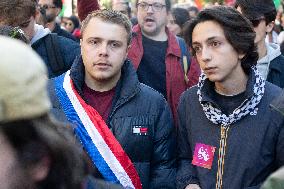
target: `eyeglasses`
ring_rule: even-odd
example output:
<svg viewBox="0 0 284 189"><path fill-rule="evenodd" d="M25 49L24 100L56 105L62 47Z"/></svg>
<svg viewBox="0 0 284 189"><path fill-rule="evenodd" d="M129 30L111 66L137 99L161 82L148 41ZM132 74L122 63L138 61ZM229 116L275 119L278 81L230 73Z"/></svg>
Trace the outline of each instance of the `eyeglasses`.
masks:
<svg viewBox="0 0 284 189"><path fill-rule="evenodd" d="M261 19L250 20L251 24L252 22L253 27L257 27L260 23L262 20L266 20L263 18L259 18Z"/></svg>
<svg viewBox="0 0 284 189"><path fill-rule="evenodd" d="M128 15L128 12L125 10L120 10L119 12L125 15Z"/></svg>
<svg viewBox="0 0 284 189"><path fill-rule="evenodd" d="M42 4L44 5L40 5L38 6L42 9L48 10L46 9L52 9L57 7L53 5Z"/></svg>
<svg viewBox="0 0 284 189"><path fill-rule="evenodd" d="M142 2L137 4L138 8L138 9L146 11L148 11L149 7L151 6L153 11L158 12L162 10L166 5L160 4L162 3L157 3L149 4L145 2Z"/></svg>

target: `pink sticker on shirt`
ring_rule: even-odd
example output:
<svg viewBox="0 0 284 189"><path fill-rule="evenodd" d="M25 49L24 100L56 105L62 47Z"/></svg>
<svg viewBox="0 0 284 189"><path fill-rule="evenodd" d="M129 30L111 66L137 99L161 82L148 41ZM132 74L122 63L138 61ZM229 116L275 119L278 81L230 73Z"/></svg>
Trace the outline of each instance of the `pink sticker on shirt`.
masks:
<svg viewBox="0 0 284 189"><path fill-rule="evenodd" d="M215 147L208 145L200 143L196 143L196 144L193 157L192 164L198 166L209 169L211 169L212 164L214 157Z"/></svg>

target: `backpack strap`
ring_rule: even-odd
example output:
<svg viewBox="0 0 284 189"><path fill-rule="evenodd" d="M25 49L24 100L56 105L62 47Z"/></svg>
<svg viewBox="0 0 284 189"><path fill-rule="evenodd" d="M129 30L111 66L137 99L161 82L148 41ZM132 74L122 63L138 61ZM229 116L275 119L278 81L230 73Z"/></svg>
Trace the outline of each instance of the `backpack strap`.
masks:
<svg viewBox="0 0 284 189"><path fill-rule="evenodd" d="M184 39L180 38L181 37L176 36L177 41L179 45L181 52L181 56L180 63L182 68L184 72L184 79L186 83L187 85L189 81L189 80L187 76L187 74L190 68L190 55L185 42Z"/></svg>
<svg viewBox="0 0 284 189"><path fill-rule="evenodd" d="M62 55L60 51L60 48L58 40L58 35L54 33L49 33L44 39L45 46L47 51L48 61L49 59L49 65L54 75L57 75L61 73L65 70L65 63L64 63Z"/></svg>

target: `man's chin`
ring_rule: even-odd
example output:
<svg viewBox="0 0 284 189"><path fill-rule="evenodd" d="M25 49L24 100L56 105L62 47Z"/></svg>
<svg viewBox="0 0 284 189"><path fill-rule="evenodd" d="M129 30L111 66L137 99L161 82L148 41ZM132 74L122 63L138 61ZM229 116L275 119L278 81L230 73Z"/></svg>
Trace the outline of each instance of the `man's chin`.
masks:
<svg viewBox="0 0 284 189"><path fill-rule="evenodd" d="M158 32L156 28L152 28L144 27L142 29L142 33L147 36L156 36Z"/></svg>
<svg viewBox="0 0 284 189"><path fill-rule="evenodd" d="M95 75L97 76L92 76L92 79L95 81L102 83L106 83L110 82L113 78L112 76L100 75Z"/></svg>
<svg viewBox="0 0 284 189"><path fill-rule="evenodd" d="M92 79L98 82L107 82L112 79L110 77L100 76L96 76L91 78L94 78Z"/></svg>

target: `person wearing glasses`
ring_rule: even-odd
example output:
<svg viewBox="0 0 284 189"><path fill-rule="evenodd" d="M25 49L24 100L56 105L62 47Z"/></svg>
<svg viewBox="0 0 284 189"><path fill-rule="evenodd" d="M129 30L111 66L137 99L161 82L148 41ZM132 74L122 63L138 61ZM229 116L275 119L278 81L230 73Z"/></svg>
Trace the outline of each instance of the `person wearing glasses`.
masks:
<svg viewBox="0 0 284 189"><path fill-rule="evenodd" d="M139 81L153 88L162 94L167 100L171 107L175 119L176 117L176 110L180 95L183 91L197 83L199 74L199 67L195 61L191 61L189 71L185 73L181 64L181 50L179 44L175 35L166 27L167 25L169 12L171 8L171 0L139 0L137 3L137 15L138 25L133 27L133 38L130 50L129 51L128 56L137 70ZM187 77L188 81L185 81L185 77Z"/></svg>
<svg viewBox="0 0 284 189"><path fill-rule="evenodd" d="M0 0L0 25L5 25L17 27L17 26L24 31L29 40L32 47L40 56L44 61L48 69L48 74L49 78L55 77L61 74L70 69L71 65L78 54L80 54L80 47L78 43L70 39L60 36L56 34L52 34L48 28L44 28L43 26L36 24L36 19L40 13L39 13L37 1L33 0Z"/></svg>
<svg viewBox="0 0 284 189"><path fill-rule="evenodd" d="M78 39L76 38L70 33L61 28L59 24L56 21L57 16L58 16L62 9L62 0L39 0L38 3L39 8L41 13L40 16L44 18L40 19L43 20L43 23L41 23L43 26L49 28L52 33L56 33L57 35L65 37L73 40L77 42L78 42Z"/></svg>
<svg viewBox="0 0 284 189"><path fill-rule="evenodd" d="M271 32L274 26L274 22L277 12L273 0L237 0L235 4L235 8L251 21L252 24L256 33L255 42L257 46L259 57L257 63L257 67L260 72L261 76L266 80L284 89L284 58L281 54L279 45L272 43L265 43L266 34Z"/></svg>

